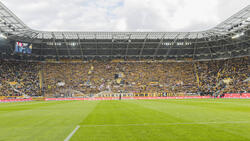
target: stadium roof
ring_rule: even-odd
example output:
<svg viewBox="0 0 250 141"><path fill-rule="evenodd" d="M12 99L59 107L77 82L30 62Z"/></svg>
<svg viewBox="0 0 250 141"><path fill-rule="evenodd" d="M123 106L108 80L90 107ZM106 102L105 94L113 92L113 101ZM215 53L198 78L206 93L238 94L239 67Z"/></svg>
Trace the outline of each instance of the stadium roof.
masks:
<svg viewBox="0 0 250 141"><path fill-rule="evenodd" d="M220 24L213 28L205 31L197 32L73 32L67 31L63 32L53 31L42 31L34 30L29 27L25 24L14 14L2 3L0 1L0 31L5 34L9 38L23 38L43 40L44 39L63 39L67 40L72 39L113 39L196 39L214 36L229 36L227 35L233 36L245 31L247 30L249 24L250 26L250 4L243 9Z"/></svg>

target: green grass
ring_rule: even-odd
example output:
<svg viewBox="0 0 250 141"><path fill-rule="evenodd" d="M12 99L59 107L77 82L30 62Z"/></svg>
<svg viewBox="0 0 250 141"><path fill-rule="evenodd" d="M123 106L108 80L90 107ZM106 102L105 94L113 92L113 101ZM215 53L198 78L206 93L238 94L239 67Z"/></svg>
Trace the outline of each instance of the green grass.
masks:
<svg viewBox="0 0 250 141"><path fill-rule="evenodd" d="M149 100L95 101L62 101L40 102L10 103L0 103L0 141L63 141L79 124L80 127L70 140L73 141L158 141L246 141L250 140L250 100L228 99L229 100L215 99L194 99L190 100Z"/></svg>

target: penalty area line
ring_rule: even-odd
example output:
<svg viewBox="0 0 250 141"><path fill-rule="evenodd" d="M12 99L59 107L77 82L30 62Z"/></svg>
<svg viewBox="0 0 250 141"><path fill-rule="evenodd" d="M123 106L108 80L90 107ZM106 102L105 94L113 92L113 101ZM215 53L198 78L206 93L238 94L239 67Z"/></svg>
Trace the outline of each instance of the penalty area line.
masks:
<svg viewBox="0 0 250 141"><path fill-rule="evenodd" d="M80 127L78 124L75 129L70 133L64 141L69 141L71 138L76 132Z"/></svg>

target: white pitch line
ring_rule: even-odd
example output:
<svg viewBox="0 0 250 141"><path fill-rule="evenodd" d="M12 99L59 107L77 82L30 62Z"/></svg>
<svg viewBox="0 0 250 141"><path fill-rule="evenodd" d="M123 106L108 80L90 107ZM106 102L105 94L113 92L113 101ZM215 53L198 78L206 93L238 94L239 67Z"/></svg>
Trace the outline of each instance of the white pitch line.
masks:
<svg viewBox="0 0 250 141"><path fill-rule="evenodd" d="M109 126L112 127L127 126L143 126L158 125L185 125L198 124L196 125L203 124L235 124L246 123L250 123L250 121L226 121L224 122L198 122L182 123L152 123L136 124L108 124L104 125L106 124L102 125L81 125L81 127L105 127Z"/></svg>
<svg viewBox="0 0 250 141"><path fill-rule="evenodd" d="M78 124L75 129L70 133L64 141L69 141L71 138L80 127Z"/></svg>

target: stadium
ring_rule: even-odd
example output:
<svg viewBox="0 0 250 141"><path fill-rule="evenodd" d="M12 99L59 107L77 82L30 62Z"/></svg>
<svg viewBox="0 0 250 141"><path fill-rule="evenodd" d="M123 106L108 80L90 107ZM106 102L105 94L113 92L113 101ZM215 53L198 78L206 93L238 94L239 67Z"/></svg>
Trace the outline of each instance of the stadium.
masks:
<svg viewBox="0 0 250 141"><path fill-rule="evenodd" d="M185 141L245 141L250 140L250 82L250 4L241 10L213 28L197 32L127 32L53 31L34 30L28 26L0 1L0 141L78 141L82 140L107 141L150 141L154 140Z"/></svg>

